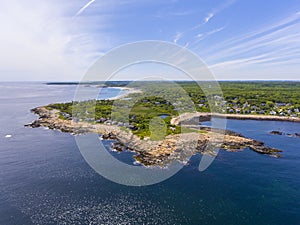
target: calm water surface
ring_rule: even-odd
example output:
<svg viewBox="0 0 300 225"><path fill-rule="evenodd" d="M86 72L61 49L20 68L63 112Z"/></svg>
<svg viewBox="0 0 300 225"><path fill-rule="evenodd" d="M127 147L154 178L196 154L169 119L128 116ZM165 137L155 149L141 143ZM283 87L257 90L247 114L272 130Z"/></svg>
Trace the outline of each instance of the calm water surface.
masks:
<svg viewBox="0 0 300 225"><path fill-rule="evenodd" d="M83 159L77 147L73 136L68 134L42 128L33 129L22 126L37 117L29 112L31 108L55 102L63 102L70 101L73 97L76 86L49 86L37 83L0 83L0 141L0 224L144 224L279 224L300 224L300 138L281 136L273 136L268 133L272 130L280 130L290 133L300 132L300 124L285 122L240 121L228 120L228 128L241 133L246 136L260 140L273 147L284 150L282 158L278 159L258 154L247 149L242 152L233 153L221 151L211 166L205 172L199 172L197 168L201 156L197 155L192 158L190 165L185 167L176 175L164 182L146 187L127 187L110 182L93 171ZM113 97L120 93L118 89L107 89L103 92L102 97ZM113 153L122 160L130 160L131 154L123 154ZM6 138L9 133L12 137Z"/></svg>

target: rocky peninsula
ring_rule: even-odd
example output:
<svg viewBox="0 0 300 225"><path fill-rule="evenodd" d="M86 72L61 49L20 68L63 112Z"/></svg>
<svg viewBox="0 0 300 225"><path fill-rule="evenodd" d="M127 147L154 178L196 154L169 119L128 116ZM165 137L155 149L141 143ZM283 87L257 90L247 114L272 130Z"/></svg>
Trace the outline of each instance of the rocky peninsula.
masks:
<svg viewBox="0 0 300 225"><path fill-rule="evenodd" d="M199 152L203 154L216 155L215 149L218 148L228 151L240 151L246 148L249 148L254 151L261 154L265 154L276 157L280 157L281 150L276 149L266 146L262 142L248 138L234 132L207 128L200 130L195 130L195 132L167 135L162 140L154 141L147 138L141 139L132 133L130 129L123 129L115 125L110 125L98 123L80 122L79 121L67 120L60 118L59 110L51 109L44 107L38 107L31 110L40 117L26 126L34 128L39 127L46 127L50 129L54 129L70 133L75 135L89 133L98 133L104 139L112 139L116 141L112 147L119 151L127 149L135 153L134 159L144 165L150 166L152 165L164 167L175 160L186 163L189 157ZM180 123L181 119L173 118L172 123L176 124ZM200 121L205 118L199 117ZM206 115L206 120L210 115Z"/></svg>

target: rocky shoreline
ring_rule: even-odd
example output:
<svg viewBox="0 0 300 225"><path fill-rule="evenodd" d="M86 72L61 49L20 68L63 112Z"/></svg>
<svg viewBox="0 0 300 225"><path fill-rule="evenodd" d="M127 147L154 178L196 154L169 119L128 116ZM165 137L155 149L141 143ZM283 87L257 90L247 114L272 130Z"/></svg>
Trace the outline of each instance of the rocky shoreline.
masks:
<svg viewBox="0 0 300 225"><path fill-rule="evenodd" d="M39 116L39 118L26 126L34 128L39 127L47 127L50 129L56 129L61 131L70 133L75 135L89 133L96 133L101 134L103 139L111 139L116 140L112 147L119 151L123 151L125 148L135 153L135 160L146 166L152 166L152 165L165 167L170 163L176 160L182 162L187 162L188 158L198 152L204 154L215 155L215 149L218 148L230 151L239 151L248 148L260 154L265 154L276 157L280 157L281 150L275 149L264 145L264 143L251 139L245 137L239 134L229 131L215 130L207 128L202 132L185 133L166 136L162 141L153 141L148 139L142 140L135 135L129 130L125 130L113 125L99 124L100 123L95 124L86 122L75 122L71 120L64 120L59 117L59 111L52 109L50 110L45 107L39 107L31 110L31 111Z"/></svg>
<svg viewBox="0 0 300 225"><path fill-rule="evenodd" d="M171 123L175 125L179 125L182 123L196 122L200 122L209 121L212 117L217 118L231 119L238 120L250 120L279 121L296 122L300 122L300 118L298 117L277 116L257 115L234 114L228 114L208 113L202 113L198 112L196 113L185 113L177 117L172 119Z"/></svg>
<svg viewBox="0 0 300 225"><path fill-rule="evenodd" d="M284 136L291 137L295 137L300 138L300 133L290 133L279 131L271 131L270 134L275 135Z"/></svg>

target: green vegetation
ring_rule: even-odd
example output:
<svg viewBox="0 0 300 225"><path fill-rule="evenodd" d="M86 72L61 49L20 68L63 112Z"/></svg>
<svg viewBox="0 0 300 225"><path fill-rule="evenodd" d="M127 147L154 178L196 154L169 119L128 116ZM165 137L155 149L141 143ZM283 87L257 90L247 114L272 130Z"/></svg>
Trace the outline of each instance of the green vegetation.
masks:
<svg viewBox="0 0 300 225"><path fill-rule="evenodd" d="M212 112L239 114L253 114L287 116L300 117L300 82L220 82L220 86L223 92L223 96L219 93L214 85L208 82L204 82L202 86L203 90L194 82L179 82L175 83L159 82L137 82L127 85L130 87L141 89L144 93L135 93L130 95L124 100L93 100L81 102L74 102L48 105L47 108L56 109L60 111L60 118L67 119L72 119L80 121L87 121L93 123L103 123L117 125L121 127L125 130L131 129L133 133L142 138L149 137L153 140L159 140L166 135L184 132L191 132L195 130L170 125L171 116L178 116L180 113L197 111L202 112ZM114 82L110 85L118 86L118 82ZM126 82L120 82L120 86L126 85Z"/></svg>
<svg viewBox="0 0 300 225"><path fill-rule="evenodd" d="M102 123L115 125L119 125L124 130L131 129L133 133L142 138L149 137L153 140L160 140L166 135L179 133L181 132L180 127L174 126L170 124L171 116L178 116L178 113L170 103L163 99L158 97L151 97L148 99L142 99L134 103L134 99L130 101L126 100L93 100L81 102L57 103L48 105L47 108L52 109L56 109L60 111L60 119L73 119L76 121L85 121L93 123Z"/></svg>
<svg viewBox="0 0 300 225"><path fill-rule="evenodd" d="M215 99L215 102L223 106L222 113L257 114L289 116L299 116L300 102L300 82L219 82L223 93L223 98ZM199 89L195 83L187 82L180 82L181 86L188 92L194 103L198 106L196 111L209 111L209 107L207 101L207 97Z"/></svg>

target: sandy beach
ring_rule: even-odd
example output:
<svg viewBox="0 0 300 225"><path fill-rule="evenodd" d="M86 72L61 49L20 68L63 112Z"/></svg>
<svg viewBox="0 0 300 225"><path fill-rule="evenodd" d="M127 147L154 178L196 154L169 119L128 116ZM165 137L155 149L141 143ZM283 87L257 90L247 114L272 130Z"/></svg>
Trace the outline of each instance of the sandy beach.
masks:
<svg viewBox="0 0 300 225"><path fill-rule="evenodd" d="M108 98L108 100L116 100L124 98L131 94L137 93L141 93L142 92L141 90L129 87L109 87L111 88L120 89L118 90L125 91L126 93L116 96L117 97Z"/></svg>

